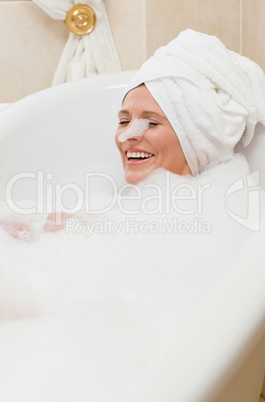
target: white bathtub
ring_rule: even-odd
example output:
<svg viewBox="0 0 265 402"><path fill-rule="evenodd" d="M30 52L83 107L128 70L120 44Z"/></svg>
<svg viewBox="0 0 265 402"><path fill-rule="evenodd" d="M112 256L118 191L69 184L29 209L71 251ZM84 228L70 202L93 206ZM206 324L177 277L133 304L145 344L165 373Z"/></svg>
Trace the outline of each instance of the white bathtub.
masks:
<svg viewBox="0 0 265 402"><path fill-rule="evenodd" d="M196 310L184 332L177 336L177 340L168 344L138 374L125 384L121 384L120 390L115 397L115 402L135 401L140 402L258 402L265 369L265 257L264 246L265 232L261 230L231 265L229 274L221 284L217 282L209 302L203 311ZM116 176L118 181L122 179L121 164L113 139L123 87L134 72L124 72L66 84L40 92L19 101L0 112L0 200L4 200L8 181L22 172L53 172L53 178L48 178L49 183L74 183L80 187L84 186L83 175L88 170L98 169L101 159L109 165L106 172ZM4 361L19 358L20 350L24 349L23 340L34 330L38 334L35 323L27 323L14 322L0 325L0 343L7 342ZM259 132L248 151L248 156L252 169L261 169L261 184L265 189L265 161L262 157L265 144L261 127L257 127ZM36 182L33 175L22 180L15 180L12 187L12 196L16 199L33 199L36 195ZM62 400L59 392L56 399L47 399L47 402L54 401L60 402L68 400L66 395ZM16 353L11 354L12 342L16 344ZM40 332L44 324L40 322ZM15 387L16 378L12 379Z"/></svg>

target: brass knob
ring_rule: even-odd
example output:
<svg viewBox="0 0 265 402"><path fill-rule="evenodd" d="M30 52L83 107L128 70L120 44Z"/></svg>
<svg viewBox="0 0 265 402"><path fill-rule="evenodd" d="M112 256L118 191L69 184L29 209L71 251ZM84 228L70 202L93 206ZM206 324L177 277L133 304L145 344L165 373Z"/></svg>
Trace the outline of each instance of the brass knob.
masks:
<svg viewBox="0 0 265 402"><path fill-rule="evenodd" d="M90 33L94 30L96 23L96 16L94 10L90 6L83 4L77 4L72 7L67 13L65 22L70 31L77 35L86 35Z"/></svg>

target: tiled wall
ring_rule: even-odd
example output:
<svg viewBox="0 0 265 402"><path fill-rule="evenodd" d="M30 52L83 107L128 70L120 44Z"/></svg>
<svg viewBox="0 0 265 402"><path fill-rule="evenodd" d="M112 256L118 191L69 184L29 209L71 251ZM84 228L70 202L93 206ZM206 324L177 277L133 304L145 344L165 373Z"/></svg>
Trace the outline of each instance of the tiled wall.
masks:
<svg viewBox="0 0 265 402"><path fill-rule="evenodd" d="M115 42L119 53L123 69L137 69L145 59L151 55L158 46L165 44L176 36L179 32L188 27L207 33L217 35L230 49L240 52L256 61L265 69L265 25L263 21L265 10L265 0L105 0L106 7ZM50 86L55 69L68 34L67 29L63 22L53 20L34 3L30 0L22 1L0 0L0 102L11 102L36 91Z"/></svg>
<svg viewBox="0 0 265 402"><path fill-rule="evenodd" d="M165 44L170 40L174 38L178 33L187 28L191 28L205 33L217 35L230 49L240 52L240 0L178 0L174 1L168 0L146 0L147 37L147 50L148 56L152 54L155 49L161 44Z"/></svg>
<svg viewBox="0 0 265 402"><path fill-rule="evenodd" d="M37 91L50 85L58 61L68 35L67 29L63 23L53 20L31 1L0 1L0 102L12 102L26 95Z"/></svg>

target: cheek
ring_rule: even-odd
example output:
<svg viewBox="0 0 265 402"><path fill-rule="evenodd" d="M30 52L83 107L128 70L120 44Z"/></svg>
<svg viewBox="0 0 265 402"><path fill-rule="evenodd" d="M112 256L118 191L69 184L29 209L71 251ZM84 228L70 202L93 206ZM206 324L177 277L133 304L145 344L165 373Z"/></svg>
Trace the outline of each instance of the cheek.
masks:
<svg viewBox="0 0 265 402"><path fill-rule="evenodd" d="M121 144L119 140L118 139L118 138L120 134L119 130L118 129L115 135L115 143L118 149L120 150L120 146Z"/></svg>
<svg viewBox="0 0 265 402"><path fill-rule="evenodd" d="M120 134L120 130L117 130L115 137L115 143L120 153L122 163L124 168L125 168L125 157L124 152L123 152L121 147L121 143L118 139L118 138L121 133Z"/></svg>
<svg viewBox="0 0 265 402"><path fill-rule="evenodd" d="M166 168L174 173L178 173L182 170L183 166L186 162L186 160L181 147L178 139L174 131L165 130L155 134L150 139L150 143L152 140L152 145L154 149L158 155L158 164L162 167Z"/></svg>
<svg viewBox="0 0 265 402"><path fill-rule="evenodd" d="M171 154L178 151L179 145L180 147L179 142L175 133L168 132L168 130L162 130L159 132L155 133L151 133L149 139L148 137L148 141L152 144L153 147L161 156L165 154L168 158L170 154Z"/></svg>
<svg viewBox="0 0 265 402"><path fill-rule="evenodd" d="M177 137L174 137L176 138L168 143L167 151L166 151L169 156L169 162L172 163L172 162L176 165L178 165L183 163L187 160L186 159L183 152Z"/></svg>

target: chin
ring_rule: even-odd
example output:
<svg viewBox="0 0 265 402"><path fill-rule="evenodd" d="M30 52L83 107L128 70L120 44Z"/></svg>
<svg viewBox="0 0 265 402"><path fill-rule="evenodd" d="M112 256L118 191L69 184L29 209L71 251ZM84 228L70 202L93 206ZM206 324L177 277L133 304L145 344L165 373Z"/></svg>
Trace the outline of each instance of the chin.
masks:
<svg viewBox="0 0 265 402"><path fill-rule="evenodd" d="M135 172L125 172L125 180L130 184L136 184L141 181L147 177L148 177L149 173L146 172L145 174L143 173L138 173L138 174Z"/></svg>

